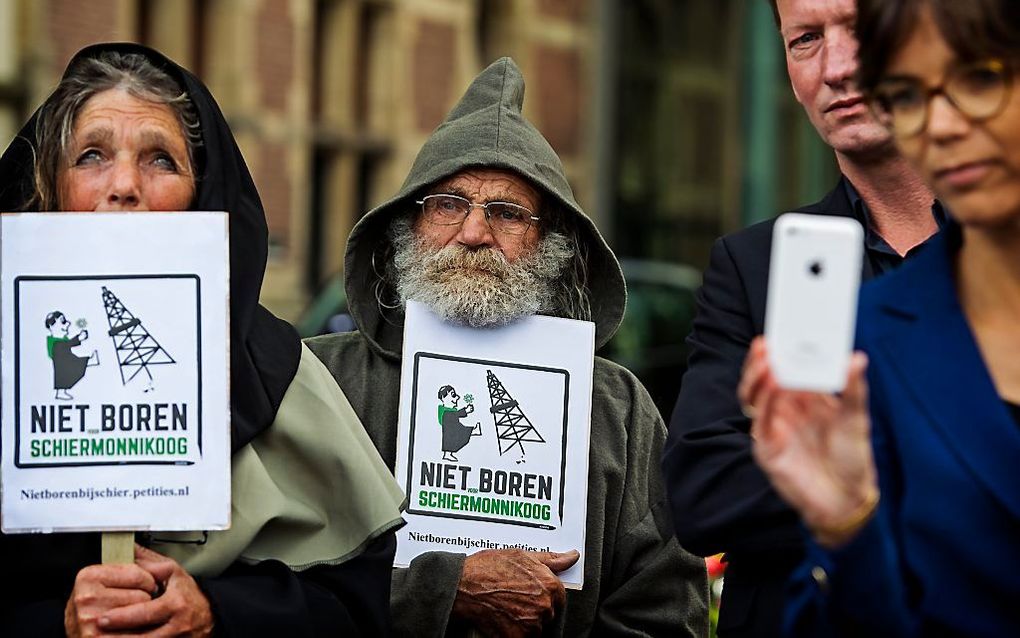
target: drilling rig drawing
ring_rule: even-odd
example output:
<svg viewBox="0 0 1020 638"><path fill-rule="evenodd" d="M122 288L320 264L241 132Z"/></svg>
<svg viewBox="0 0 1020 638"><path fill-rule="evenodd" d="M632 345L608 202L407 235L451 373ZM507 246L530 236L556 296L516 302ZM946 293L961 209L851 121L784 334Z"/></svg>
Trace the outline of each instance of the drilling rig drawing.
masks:
<svg viewBox="0 0 1020 638"><path fill-rule="evenodd" d="M500 456L514 448L518 448L521 456L519 462L523 462L525 451L524 442L545 443L544 439L521 409L518 403L505 388L500 380L491 370L487 370L487 384L489 392L491 405L490 411L494 417Z"/></svg>
<svg viewBox="0 0 1020 638"><path fill-rule="evenodd" d="M176 362L147 330L142 324L141 320L133 315L117 297L105 285L102 289L102 298L109 325L108 334L113 341L117 356L122 381L125 386L143 371L149 381L144 392L154 390L153 377L149 366L173 364Z"/></svg>

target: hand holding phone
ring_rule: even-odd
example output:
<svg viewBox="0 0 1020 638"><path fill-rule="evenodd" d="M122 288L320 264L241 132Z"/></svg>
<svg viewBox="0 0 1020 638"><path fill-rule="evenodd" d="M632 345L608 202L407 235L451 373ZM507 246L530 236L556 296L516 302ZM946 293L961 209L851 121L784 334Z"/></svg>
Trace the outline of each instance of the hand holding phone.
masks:
<svg viewBox="0 0 1020 638"><path fill-rule="evenodd" d="M837 393L844 388L853 345L863 250L863 231L859 223L852 218L788 213L780 217L774 227L766 308L765 333L770 366L777 382L782 388Z"/></svg>

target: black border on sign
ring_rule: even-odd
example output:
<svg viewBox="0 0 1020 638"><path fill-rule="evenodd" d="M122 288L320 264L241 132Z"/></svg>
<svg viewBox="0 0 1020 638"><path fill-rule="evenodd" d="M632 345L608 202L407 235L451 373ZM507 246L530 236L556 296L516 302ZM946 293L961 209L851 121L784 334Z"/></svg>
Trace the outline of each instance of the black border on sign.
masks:
<svg viewBox="0 0 1020 638"><path fill-rule="evenodd" d="M201 278L196 274L151 274L147 275L90 275L68 276L35 276L29 275L19 276L14 279L14 348L15 352L14 373L15 415L15 467L25 469L64 467L147 465L192 465L194 461L156 461L83 462L23 464L20 460L20 319L20 288L22 281L88 281L155 279L191 279L195 280L196 306L196 334L197 353L196 364L197 374L198 442L199 453L201 457L203 440L202 429L202 387L201 296Z"/></svg>
<svg viewBox="0 0 1020 638"><path fill-rule="evenodd" d="M513 363L501 361L478 359L418 351L414 356L409 439L407 465L407 479L405 492L408 496L408 507L406 511L411 514L506 524L545 529L555 529L550 525L523 521L496 519L485 516L478 516L466 514L455 514L416 509L411 494L411 487L414 468L413 463L414 437L416 425L416 414L419 366L421 358L427 358L489 366L537 371L564 375L563 417L560 476L559 512L559 520L562 527L564 503L566 471L565 473L568 427L569 388L570 372L565 369Z"/></svg>

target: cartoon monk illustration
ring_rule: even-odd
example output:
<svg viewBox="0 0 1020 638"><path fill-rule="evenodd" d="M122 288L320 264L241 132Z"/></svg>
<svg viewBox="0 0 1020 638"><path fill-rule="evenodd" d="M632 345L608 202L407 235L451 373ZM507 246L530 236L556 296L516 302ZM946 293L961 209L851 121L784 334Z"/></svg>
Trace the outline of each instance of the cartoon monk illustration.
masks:
<svg viewBox="0 0 1020 638"><path fill-rule="evenodd" d="M469 403L463 408L458 409L457 404L460 398L452 385L444 385L439 389L438 396L441 403L438 407L438 419L443 432L442 437L443 460L457 462L458 460L454 453L462 449L469 441L471 437L481 435L480 423L476 423L474 427L464 425L459 421L474 411L474 406Z"/></svg>
<svg viewBox="0 0 1020 638"><path fill-rule="evenodd" d="M55 399L62 400L70 400L74 398L67 392L84 377L87 367L99 365L98 352L94 350L89 357L81 357L74 354L72 349L88 338L88 330L82 330L73 338L69 337L70 323L61 311L53 311L46 316L45 325L50 334L47 338L47 353L53 364Z"/></svg>

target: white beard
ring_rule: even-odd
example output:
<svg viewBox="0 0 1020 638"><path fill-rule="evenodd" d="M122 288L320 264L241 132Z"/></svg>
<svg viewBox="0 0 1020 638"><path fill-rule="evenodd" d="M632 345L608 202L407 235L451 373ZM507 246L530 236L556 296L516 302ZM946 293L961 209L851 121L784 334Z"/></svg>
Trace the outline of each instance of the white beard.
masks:
<svg viewBox="0 0 1020 638"><path fill-rule="evenodd" d="M489 248L473 249L458 245L437 248L427 245L416 236L408 220L401 218L394 221L390 232L395 251L396 290L402 304L412 299L425 304L443 319L473 327L488 327L505 325L521 317L554 310L555 282L574 255L566 236L553 232L546 232L535 248L512 263L498 250Z"/></svg>

